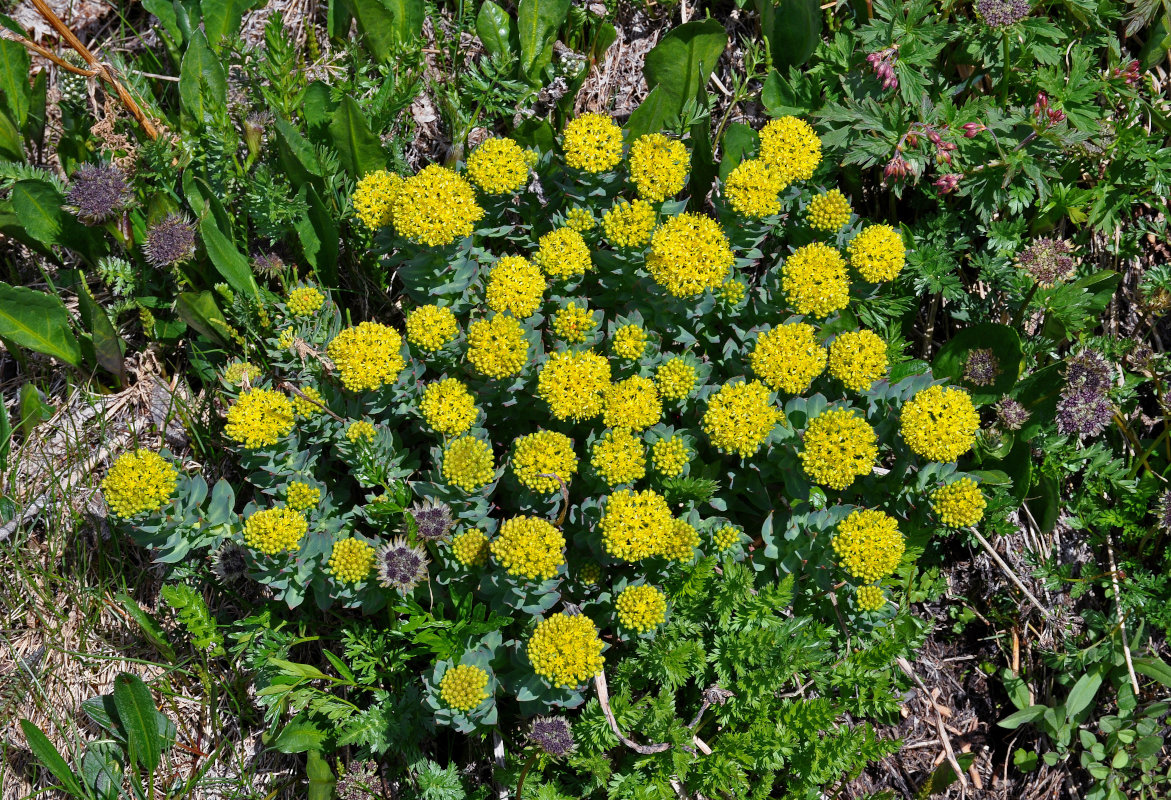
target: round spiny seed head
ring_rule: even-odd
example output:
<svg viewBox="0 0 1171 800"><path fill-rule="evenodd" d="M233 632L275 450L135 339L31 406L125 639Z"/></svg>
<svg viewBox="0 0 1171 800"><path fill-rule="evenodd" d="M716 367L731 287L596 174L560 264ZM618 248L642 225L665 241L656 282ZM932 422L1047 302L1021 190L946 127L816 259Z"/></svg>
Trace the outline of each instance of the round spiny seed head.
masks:
<svg viewBox="0 0 1171 800"><path fill-rule="evenodd" d="M435 541L447 538L453 526L454 522L449 505L444 503L428 500L423 503L416 504L410 508L409 512L415 523L419 538L425 541Z"/></svg>
<svg viewBox="0 0 1171 800"><path fill-rule="evenodd" d="M147 231L143 248L147 261L155 267L166 267L186 261L195 254L195 229L191 222L184 216L177 214L170 214Z"/></svg>
<svg viewBox="0 0 1171 800"><path fill-rule="evenodd" d="M253 261L253 268L256 273L265 278L274 278L283 272L286 266L280 256L274 253L263 253L256 256Z"/></svg>
<svg viewBox="0 0 1171 800"><path fill-rule="evenodd" d="M1160 496L1156 505L1156 512L1159 526L1163 531L1167 532L1171 531L1171 490L1165 490Z"/></svg>
<svg viewBox="0 0 1171 800"><path fill-rule="evenodd" d="M1082 390L1100 393L1106 392L1110 386L1110 366L1100 354L1091 350L1086 350L1066 360L1066 383L1070 390Z"/></svg>
<svg viewBox="0 0 1171 800"><path fill-rule="evenodd" d="M992 349L988 348L977 348L969 351L964 367L963 378L974 386L989 386L995 383L997 377L1001 372L998 360Z"/></svg>
<svg viewBox="0 0 1171 800"><path fill-rule="evenodd" d="M1041 287L1050 288L1075 274L1075 262L1073 244L1061 239L1041 238L1035 240L1016 257L1020 267L1030 274Z"/></svg>
<svg viewBox="0 0 1171 800"><path fill-rule="evenodd" d="M129 205L132 199L131 190L122 171L114 165L100 164L85 164L79 168L72 177L66 197L71 209L82 223L89 225L95 225L110 219Z"/></svg>
<svg viewBox="0 0 1171 800"><path fill-rule="evenodd" d="M999 422L1005 429L1015 431L1021 428L1031 415L1025 406L1016 400L1006 397L997 403L995 407Z"/></svg>
<svg viewBox="0 0 1171 800"><path fill-rule="evenodd" d="M1058 432L1064 435L1076 435L1080 438L1094 437L1104 431L1113 419L1113 408L1107 395L1099 391L1088 389L1080 389L1071 391L1066 390L1056 408L1056 420Z"/></svg>
<svg viewBox="0 0 1171 800"><path fill-rule="evenodd" d="M229 541L223 543L212 555L213 570L223 583L233 583L245 577L248 571L248 562L247 551L238 544Z"/></svg>
<svg viewBox="0 0 1171 800"><path fill-rule="evenodd" d="M408 596L418 584L427 578L429 558L424 548L409 545L403 537L397 537L378 550L377 557L377 571L380 585L384 588L393 588L403 595Z"/></svg>
<svg viewBox="0 0 1171 800"><path fill-rule="evenodd" d="M531 742L553 758L562 758L573 752L575 745L571 727L567 719L563 717L537 717L533 722L529 737Z"/></svg>

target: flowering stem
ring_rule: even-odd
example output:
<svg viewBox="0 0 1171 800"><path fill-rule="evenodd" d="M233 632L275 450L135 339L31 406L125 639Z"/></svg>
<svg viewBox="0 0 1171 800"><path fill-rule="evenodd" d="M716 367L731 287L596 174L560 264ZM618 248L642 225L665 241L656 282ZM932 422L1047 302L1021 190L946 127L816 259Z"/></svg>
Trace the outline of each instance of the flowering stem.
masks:
<svg viewBox="0 0 1171 800"><path fill-rule="evenodd" d="M1009 80L1010 58L1011 49L1009 37L1006 31L1002 39L1003 47L1003 68L1001 86L1001 105L1007 105Z"/></svg>
<svg viewBox="0 0 1171 800"><path fill-rule="evenodd" d="M1020 328L1023 322L1025 314L1038 289L1038 284L1034 282L1018 310L1013 320L1012 327L1015 329Z"/></svg>
<svg viewBox="0 0 1171 800"><path fill-rule="evenodd" d="M537 752L535 749L527 760L518 778L516 793L516 800L521 800L523 786L526 776L537 757Z"/></svg>

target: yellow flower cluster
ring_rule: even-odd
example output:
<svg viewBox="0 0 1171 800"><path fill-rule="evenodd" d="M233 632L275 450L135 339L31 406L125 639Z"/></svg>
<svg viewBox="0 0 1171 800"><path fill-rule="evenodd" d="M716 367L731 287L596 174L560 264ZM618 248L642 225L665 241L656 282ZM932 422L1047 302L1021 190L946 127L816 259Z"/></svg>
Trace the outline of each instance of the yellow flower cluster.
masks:
<svg viewBox="0 0 1171 800"><path fill-rule="evenodd" d="M848 223L852 214L852 209L849 202L839 189L834 189L818 195L810 200L806 212L810 225L813 229L829 233L837 232Z"/></svg>
<svg viewBox="0 0 1171 800"><path fill-rule="evenodd" d="M823 243L816 242L798 248L785 261L782 267L782 286L790 305L797 313L823 317L845 308L849 301L849 281L844 260L837 250Z"/></svg>
<svg viewBox="0 0 1171 800"><path fill-rule="evenodd" d="M773 390L796 394L806 391L813 380L824 371L827 358L826 350L816 340L813 326L802 323L784 324L758 336L755 346L749 357L750 364L754 372Z"/></svg>
<svg viewBox="0 0 1171 800"><path fill-rule="evenodd" d="M932 461L945 462L954 461L973 447L979 427L979 417L967 392L959 388L934 385L919 392L903 406L900 423L900 432L911 450L918 455Z"/></svg>
<svg viewBox="0 0 1171 800"><path fill-rule="evenodd" d="M867 330L845 332L837 336L830 346L828 365L830 374L841 382L847 389L857 392L867 391L878 380L886 376L888 367L887 348L886 343L874 332Z"/></svg>
<svg viewBox="0 0 1171 800"><path fill-rule="evenodd" d="M304 419L310 419L322 413L324 400L320 392L312 386L299 387L299 393L294 393L291 400L296 417Z"/></svg>
<svg viewBox="0 0 1171 800"><path fill-rule="evenodd" d="M858 587L855 591L855 602L858 609L864 612L875 611L879 610L885 606L887 601L883 591L880 586L869 585Z"/></svg>
<svg viewBox="0 0 1171 800"><path fill-rule="evenodd" d="M476 708L489 698L490 694L487 689L489 675L482 669L473 665L457 665L447 670L440 680L439 687L440 698L449 707L461 712L467 712Z"/></svg>
<svg viewBox="0 0 1171 800"><path fill-rule="evenodd" d="M768 388L758 380L724 385L711 396L701 424L714 446L722 452L738 454L742 459L755 455L784 414L772 405Z"/></svg>
<svg viewBox="0 0 1171 800"><path fill-rule="evenodd" d="M678 194L686 180L690 160L684 143L660 133L651 133L639 137L631 144L629 163L631 176L640 197L652 203L659 203Z"/></svg>
<svg viewBox="0 0 1171 800"><path fill-rule="evenodd" d="M690 364L682 358L675 357L668 360L657 368L655 376L655 383L662 398L675 402L683 400L690 395L694 388L698 377L695 367Z"/></svg>
<svg viewBox="0 0 1171 800"><path fill-rule="evenodd" d="M592 173L605 172L618 164L622 157L622 131L608 116L596 113L586 113L568 122L564 128L563 147L566 162L570 167Z"/></svg>
<svg viewBox="0 0 1171 800"><path fill-rule="evenodd" d="M402 342L400 334L394 328L375 322L363 322L356 326L344 329L327 346L327 354L337 367L342 384L350 391L359 392L377 389L386 384L393 384L407 363L400 353Z"/></svg>
<svg viewBox="0 0 1171 800"><path fill-rule="evenodd" d="M224 434L249 450L274 445L291 432L294 426L294 407L284 394L268 389L255 389L242 393L228 410Z"/></svg>
<svg viewBox="0 0 1171 800"><path fill-rule="evenodd" d="M470 528L454 536L451 545L452 555L457 561L465 566L479 567L486 564L489 552L489 543L486 534L478 528Z"/></svg>
<svg viewBox="0 0 1171 800"><path fill-rule="evenodd" d="M665 499L653 490L634 492L630 490L620 490L608 496L598 526L602 533L603 546L611 556L630 562L662 554L664 545L671 539L675 520Z"/></svg>
<svg viewBox="0 0 1171 800"><path fill-rule="evenodd" d="M640 198L630 202L619 200L602 216L602 224L606 239L614 246L620 248L640 248L649 242L655 226L656 216L653 206Z"/></svg>
<svg viewBox="0 0 1171 800"><path fill-rule="evenodd" d="M547 494L559 491L561 484L553 476L558 476L567 486L578 469L578 461L573 449L573 442L562 433L545 430L522 436L516 439L511 460L512 469L521 485L540 493Z"/></svg>
<svg viewBox="0 0 1171 800"><path fill-rule="evenodd" d="M289 349L293 346L295 338L295 333L293 328L287 328L281 332L278 338L278 346L282 349Z"/></svg>
<svg viewBox="0 0 1171 800"><path fill-rule="evenodd" d="M726 525L716 530L713 536L713 540L717 548L721 551L725 551L737 545L740 541L741 531L735 527L730 525Z"/></svg>
<svg viewBox="0 0 1171 800"><path fill-rule="evenodd" d="M653 279L673 296L681 298L693 298L724 283L734 262L734 256L728 240L719 224L709 217L689 212L685 212L667 219L653 234L646 265Z"/></svg>
<svg viewBox="0 0 1171 800"><path fill-rule="evenodd" d="M696 548L700 545L701 541L698 531L689 523L683 520L675 520L672 526L668 538L662 543L660 555L670 560L683 561L690 561Z"/></svg>
<svg viewBox="0 0 1171 800"><path fill-rule="evenodd" d="M656 627L665 621L667 608L666 596L654 586L644 584L626 587L615 600L616 615L621 625L639 633L643 633Z"/></svg>
<svg viewBox="0 0 1171 800"><path fill-rule="evenodd" d="M428 352L436 352L455 339L459 331L455 315L449 307L435 305L425 305L412 310L407 317L405 324L407 339L410 344Z"/></svg>
<svg viewBox="0 0 1171 800"><path fill-rule="evenodd" d="M538 625L527 646L527 654L535 672L557 688L569 688L577 686L602 671L605 659L601 654L603 646L598 634L598 629L591 620L583 615L571 615L561 612L542 620Z"/></svg>
<svg viewBox="0 0 1171 800"><path fill-rule="evenodd" d="M690 458L690 453L686 444L681 436L676 435L668 438L660 438L652 444L652 459L655 470L664 477L676 477L682 473Z"/></svg>
<svg viewBox="0 0 1171 800"><path fill-rule="evenodd" d="M591 464L603 480L610 486L633 483L643 478L646 472L645 446L642 441L627 429L610 430L596 441L592 449Z"/></svg>
<svg viewBox="0 0 1171 800"><path fill-rule="evenodd" d="M484 215L483 209L477 204L474 189L464 178L448 168L432 163L416 174L404 180L393 204L393 224L399 235L413 242L433 247L446 245L471 234L475 225Z"/></svg>
<svg viewBox="0 0 1171 800"><path fill-rule="evenodd" d="M444 436L458 436L468 431L476 420L478 413L473 396L462 382L454 378L446 378L427 385L420 403L420 409L426 423L434 430Z"/></svg>
<svg viewBox="0 0 1171 800"><path fill-rule="evenodd" d="M246 380L251 381L260 375L260 369L248 361L242 362L233 362L226 367L223 373L223 380L227 383L233 385L240 384Z"/></svg>
<svg viewBox="0 0 1171 800"><path fill-rule="evenodd" d="M303 515L288 508L271 508L256 511L246 520L244 528L244 540L249 547L266 555L274 555L281 552L289 552L298 550L300 541L307 531L308 527L307 521Z"/></svg>
<svg viewBox="0 0 1171 800"><path fill-rule="evenodd" d="M505 138L489 138L478 146L468 157L466 163L467 173L472 183L487 194L498 195L514 192L524 186L528 179L529 168L525 152L514 140Z"/></svg>
<svg viewBox="0 0 1171 800"><path fill-rule="evenodd" d="M582 566L578 574L578 579L584 586L592 586L597 584L600 580L602 576L602 570L600 565L595 562L590 562Z"/></svg>
<svg viewBox="0 0 1171 800"><path fill-rule="evenodd" d="M498 261L489 274L485 291L486 303L491 310L498 312L509 312L519 319L526 319L534 314L540 306L546 287L546 282L541 270L525 258L517 256L505 256Z"/></svg>
<svg viewBox="0 0 1171 800"><path fill-rule="evenodd" d="M605 358L591 351L577 352L556 352L549 355L538 376L538 395L548 404L553 415L557 420L578 422L596 417L602 412L605 392L610 387L611 375L611 366Z"/></svg>
<svg viewBox="0 0 1171 800"><path fill-rule="evenodd" d="M477 320L470 325L468 331L468 345L466 357L478 373L486 377L497 379L514 376L520 373L527 362L529 343L522 325L510 315L498 314L488 320Z"/></svg>
<svg viewBox="0 0 1171 800"><path fill-rule="evenodd" d="M657 423L662 413L662 404L654 384L650 379L639 376L633 376L613 384L605 391L603 401L603 422L609 428L625 428L640 432Z"/></svg>
<svg viewBox="0 0 1171 800"><path fill-rule="evenodd" d="M293 316L304 317L312 316L323 306L325 298L323 294L317 289L313 287L300 287L290 291L286 304L289 311Z"/></svg>
<svg viewBox="0 0 1171 800"><path fill-rule="evenodd" d="M965 477L934 490L931 496L932 509L942 522L949 527L958 528L973 526L981 520L986 506L986 501L977 485L971 478Z"/></svg>
<svg viewBox="0 0 1171 800"><path fill-rule="evenodd" d="M352 203L357 217L369 231L376 232L392 223L394 202L403 184L403 180L399 175L383 170L367 173L358 183L352 197Z"/></svg>
<svg viewBox="0 0 1171 800"><path fill-rule="evenodd" d="M491 445L474 437L459 437L447 445L443 453L442 473L444 480L465 492L477 491L492 481L495 475L495 469Z"/></svg>
<svg viewBox="0 0 1171 800"><path fill-rule="evenodd" d="M628 324L622 326L615 331L612 340L612 349L615 355L622 359L633 360L640 358L645 350L647 342L647 335L644 329L636 324Z"/></svg>
<svg viewBox="0 0 1171 800"><path fill-rule="evenodd" d="M369 442L373 441L377 434L377 430L373 424L366 420L360 420L353 423L347 427L345 435L349 442L356 444L362 441Z"/></svg>
<svg viewBox="0 0 1171 800"><path fill-rule="evenodd" d="M596 327L597 323L592 314L585 307L578 307L576 303L572 301L555 313L552 323L552 327L555 334L562 339L570 343L583 343Z"/></svg>
<svg viewBox="0 0 1171 800"><path fill-rule="evenodd" d="M328 563L328 571L339 581L352 583L362 581L368 577L373 567L375 547L359 539L350 537L338 540L334 543Z"/></svg>
<svg viewBox="0 0 1171 800"><path fill-rule="evenodd" d="M758 159L747 159L740 162L729 174L724 187L724 194L732 208L741 216L758 219L774 215L780 212L780 201L779 194L787 184L780 179L780 174Z"/></svg>
<svg viewBox="0 0 1171 800"><path fill-rule="evenodd" d="M127 518L145 512L156 512L168 502L176 489L178 473L174 467L156 452L142 449L120 455L110 469L101 485L103 495L111 512L118 517Z"/></svg>
<svg viewBox="0 0 1171 800"><path fill-rule="evenodd" d="M847 250L851 266L868 282L877 283L894 279L901 271L905 264L906 256L905 247L899 232L889 225L873 225L866 228L849 242Z"/></svg>
<svg viewBox="0 0 1171 800"><path fill-rule="evenodd" d="M538 241L538 250L532 259L549 277L561 279L584 274L591 267L591 255L587 244L579 232L569 227L556 229L540 237Z"/></svg>
<svg viewBox="0 0 1171 800"><path fill-rule="evenodd" d="M859 509L852 512L839 524L837 534L833 539L832 546L840 561L840 565L853 577L867 583L873 583L894 572L901 560L905 546L903 537L894 518L880 511L865 509Z"/></svg>
<svg viewBox="0 0 1171 800"><path fill-rule="evenodd" d="M299 481L294 481L289 484L286 490L286 503L287 507L300 513L316 506L321 500L321 490Z"/></svg>
<svg viewBox="0 0 1171 800"><path fill-rule="evenodd" d="M595 227L596 222L591 211L585 208L576 207L569 210L566 214L566 227L579 233L583 233L591 230Z"/></svg>
<svg viewBox="0 0 1171 800"><path fill-rule="evenodd" d="M732 307L738 306L744 299L747 293L747 286L742 280L728 279L719 288L720 297L725 304Z"/></svg>
<svg viewBox="0 0 1171 800"><path fill-rule="evenodd" d="M838 490L843 490L850 486L856 478L871 473L878 454L877 437L872 427L854 409L838 408L825 411L810 421L804 437L804 447L800 456L806 474L813 482Z"/></svg>
<svg viewBox="0 0 1171 800"><path fill-rule="evenodd" d="M490 551L495 560L511 575L528 579L546 580L555 577L559 567L565 563L563 552L566 542L561 532L549 522L540 518L523 515L503 521L498 536L490 543Z"/></svg>
<svg viewBox="0 0 1171 800"><path fill-rule="evenodd" d="M794 117L787 116L768 122L760 132L760 159L770 167L777 171L784 185L797 181L810 179L821 160L821 141L808 123Z"/></svg>

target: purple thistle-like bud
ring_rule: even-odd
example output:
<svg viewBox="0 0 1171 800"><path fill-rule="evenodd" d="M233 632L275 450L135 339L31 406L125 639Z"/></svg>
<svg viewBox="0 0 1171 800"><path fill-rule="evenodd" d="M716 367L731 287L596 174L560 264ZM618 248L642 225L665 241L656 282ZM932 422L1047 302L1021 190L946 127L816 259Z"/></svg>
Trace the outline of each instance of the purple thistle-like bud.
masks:
<svg viewBox="0 0 1171 800"><path fill-rule="evenodd" d="M415 524L419 538L428 541L438 541L446 538L450 532L454 522L450 507L445 503L429 500L414 505L408 510Z"/></svg>
<svg viewBox="0 0 1171 800"><path fill-rule="evenodd" d="M1031 415L1024 405L1014 399L1005 397L996 404L995 408L1000 424L1008 430L1019 430L1025 423Z"/></svg>
<svg viewBox="0 0 1171 800"><path fill-rule="evenodd" d="M997 377L1001 372L998 360L992 349L984 348L970 350L966 360L963 374L964 380L976 386L989 386L995 383Z"/></svg>
<svg viewBox="0 0 1171 800"><path fill-rule="evenodd" d="M132 193L123 173L117 166L105 164L84 164L73 174L66 197L71 209L82 223L88 225L99 224L111 218L129 206L132 200Z"/></svg>
<svg viewBox="0 0 1171 800"><path fill-rule="evenodd" d="M1171 532L1171 490L1165 490L1160 496L1157 502L1155 511L1158 520L1157 524L1164 532Z"/></svg>
<svg viewBox="0 0 1171 800"><path fill-rule="evenodd" d="M170 266L184 261L192 257L195 251L195 230L191 222L183 216L176 214L170 214L147 231L143 247L146 260L155 267Z"/></svg>
<svg viewBox="0 0 1171 800"><path fill-rule="evenodd" d="M1111 368L1107 361L1097 352L1090 350L1086 350L1066 360L1066 381L1068 390L1083 390L1101 394L1109 390L1111 383L1110 373Z"/></svg>
<svg viewBox="0 0 1171 800"><path fill-rule="evenodd" d="M253 258L253 268L256 273L267 278L275 278L285 269L285 265L280 256L274 253L263 253Z"/></svg>
<svg viewBox="0 0 1171 800"><path fill-rule="evenodd" d="M529 737L532 742L547 754L556 758L562 758L573 752L575 745L571 727L567 719L563 717L537 717L533 722Z"/></svg>
<svg viewBox="0 0 1171 800"><path fill-rule="evenodd" d="M1009 27L1023 20L1029 13L1030 8L1028 0L977 0L976 7L976 12L979 18L990 28L1001 29Z"/></svg>
<svg viewBox="0 0 1171 800"><path fill-rule="evenodd" d="M380 585L385 588L393 588L403 595L408 596L420 582L428 578L428 565L430 560L426 550L420 546L411 546L403 537L397 537L379 549L376 555L376 565Z"/></svg>
<svg viewBox="0 0 1171 800"><path fill-rule="evenodd" d="M1083 390L1076 390L1063 395L1057 406L1056 415L1057 430L1064 435L1076 435L1080 438L1088 438L1100 434L1112 422L1113 410L1108 396L1095 391Z"/></svg>
<svg viewBox="0 0 1171 800"><path fill-rule="evenodd" d="M1017 257L1018 266L1028 272L1042 288L1050 288L1073 275L1075 267L1072 244L1062 239L1041 238L1035 240L1023 251Z"/></svg>

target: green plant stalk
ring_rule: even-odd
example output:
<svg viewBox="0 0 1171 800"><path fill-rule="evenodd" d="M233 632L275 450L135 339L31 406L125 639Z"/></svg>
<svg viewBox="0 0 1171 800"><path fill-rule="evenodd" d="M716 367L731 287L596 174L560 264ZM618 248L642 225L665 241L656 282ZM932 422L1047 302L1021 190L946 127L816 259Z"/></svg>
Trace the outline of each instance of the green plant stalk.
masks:
<svg viewBox="0 0 1171 800"><path fill-rule="evenodd" d="M528 772L537 758L537 753L535 749L527 760L518 778L516 794L516 800L521 800L522 796L523 785Z"/></svg>
<svg viewBox="0 0 1171 800"><path fill-rule="evenodd" d="M1025 313L1026 313L1038 289L1038 285L1035 281L1027 294L1013 319L1012 327L1019 329L1023 322Z"/></svg>
<svg viewBox="0 0 1171 800"><path fill-rule="evenodd" d="M1007 33L1005 33L1002 40L1003 63L1002 79L1000 89L1000 101L1002 106L1006 106L1008 101L1008 94L1011 48L1009 37Z"/></svg>

